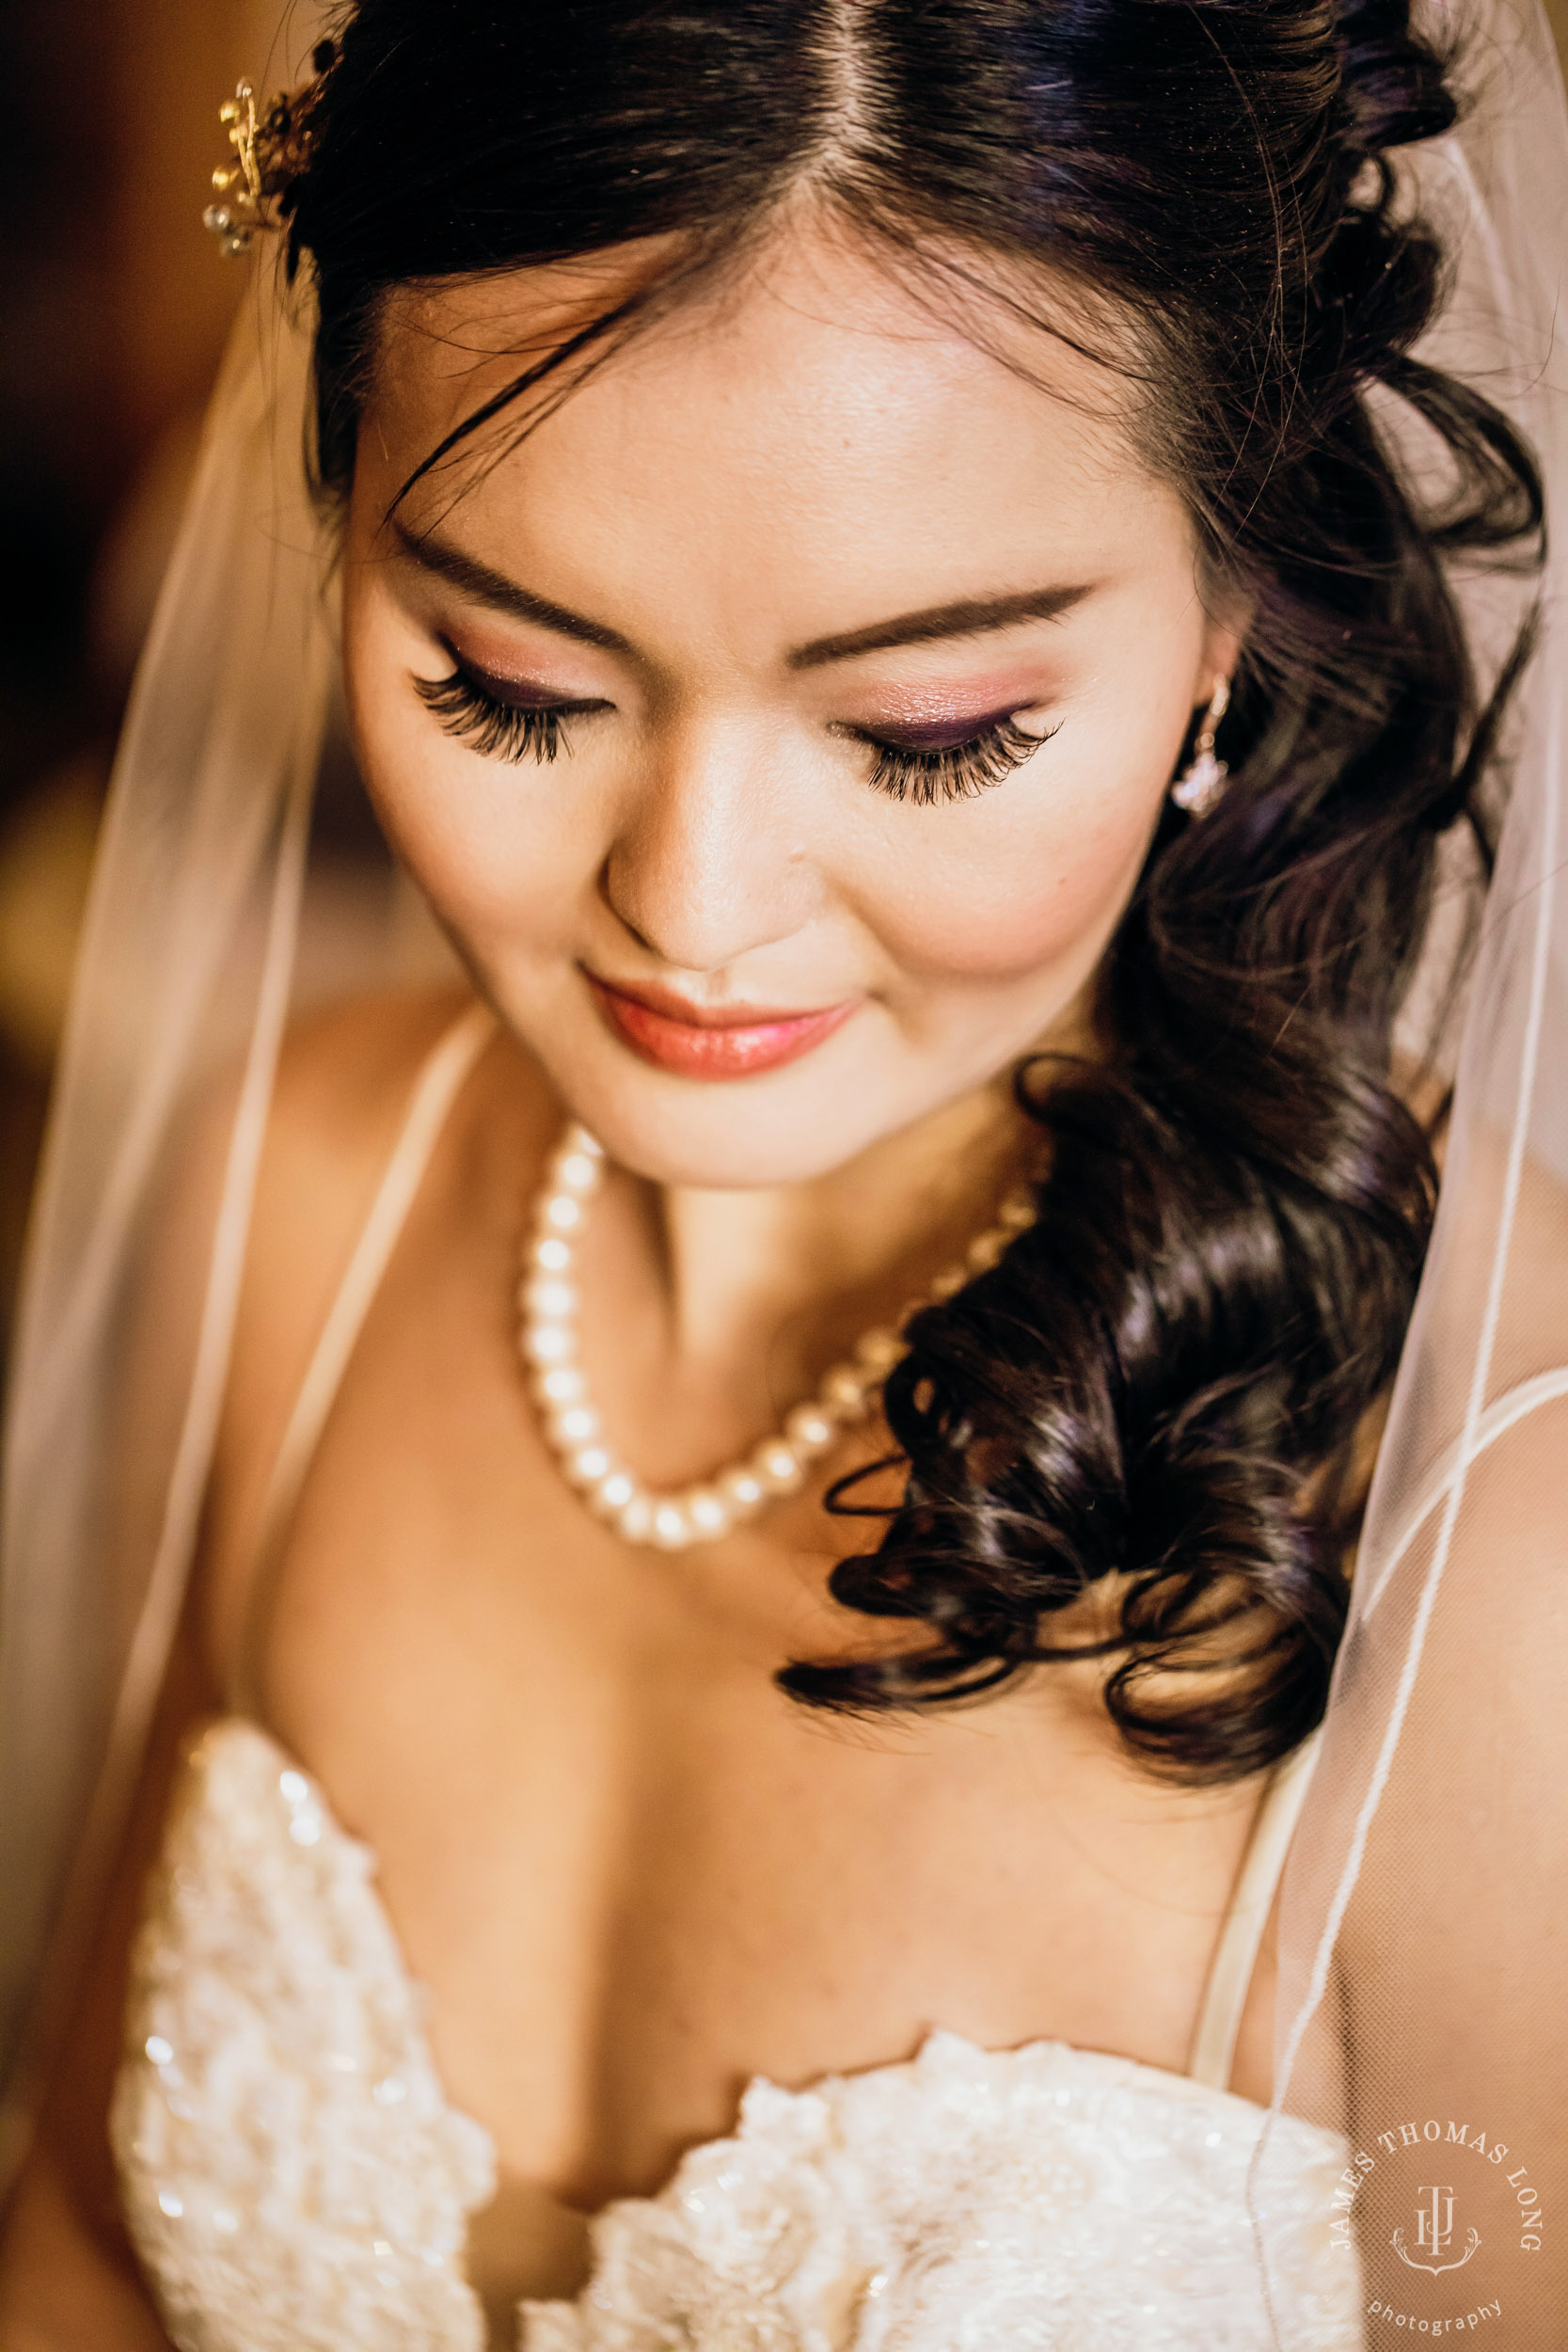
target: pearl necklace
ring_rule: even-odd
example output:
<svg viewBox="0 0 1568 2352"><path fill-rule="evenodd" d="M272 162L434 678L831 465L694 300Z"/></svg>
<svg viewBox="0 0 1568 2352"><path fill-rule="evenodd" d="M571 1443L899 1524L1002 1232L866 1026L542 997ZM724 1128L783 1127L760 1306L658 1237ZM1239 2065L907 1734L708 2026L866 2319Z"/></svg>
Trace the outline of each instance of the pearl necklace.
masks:
<svg viewBox="0 0 1568 2352"><path fill-rule="evenodd" d="M1035 1203L1022 1189L1004 1200L995 1221L971 1243L962 1263L946 1269L892 1324L864 1332L851 1358L832 1367L811 1399L795 1406L778 1431L739 1460L679 1493L656 1493L640 1483L609 1448L578 1359L576 1250L590 1203L604 1176L603 1148L583 1127L573 1124L547 1167L525 1240L519 1297L519 1345L543 1418L544 1434L569 1482L629 1541L673 1550L716 1539L768 1503L801 1487L809 1466L833 1449L844 1428L868 1418L885 1377L908 1351L902 1329L926 1305L948 1299L969 1279L995 1265L1013 1238L1035 1221Z"/></svg>

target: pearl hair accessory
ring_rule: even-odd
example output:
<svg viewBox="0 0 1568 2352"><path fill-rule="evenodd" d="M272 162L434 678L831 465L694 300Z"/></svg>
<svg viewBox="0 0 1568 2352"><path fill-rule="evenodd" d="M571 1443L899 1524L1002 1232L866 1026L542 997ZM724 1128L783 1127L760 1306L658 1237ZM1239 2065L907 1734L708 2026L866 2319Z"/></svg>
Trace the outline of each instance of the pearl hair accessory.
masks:
<svg viewBox="0 0 1568 2352"><path fill-rule="evenodd" d="M1170 796L1179 807L1199 818L1210 811L1222 795L1228 774L1227 764L1215 756L1216 727L1228 707L1230 695L1229 680L1222 675L1216 683L1196 742L1193 760L1170 788Z"/></svg>
<svg viewBox="0 0 1568 2352"><path fill-rule="evenodd" d="M519 1348L542 1413L545 1437L569 1482L630 1542L673 1550L716 1538L803 1484L808 1466L832 1451L845 1428L868 1418L885 1377L908 1351L902 1329L925 1306L949 1298L971 1279L996 1264L1013 1238L1036 1221L1035 1202L1022 1188L1007 1196L995 1221L970 1244L963 1263L944 1270L900 1313L895 1326L876 1327L863 1335L851 1358L829 1369L813 1398L795 1406L777 1434L762 1441L745 1458L680 1493L654 1493L626 1470L607 1443L578 1357L578 1292L574 1279L578 1241L604 1171L603 1147L582 1126L573 1124L548 1164L525 1240L519 1295Z"/></svg>

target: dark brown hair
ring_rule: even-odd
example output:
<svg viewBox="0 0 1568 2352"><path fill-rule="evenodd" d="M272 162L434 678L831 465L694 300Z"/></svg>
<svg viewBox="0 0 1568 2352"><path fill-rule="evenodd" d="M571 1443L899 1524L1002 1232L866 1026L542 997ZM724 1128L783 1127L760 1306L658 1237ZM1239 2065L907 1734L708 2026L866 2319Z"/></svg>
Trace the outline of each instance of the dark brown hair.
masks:
<svg viewBox="0 0 1568 2352"><path fill-rule="evenodd" d="M1529 548L1542 518L1532 459L1495 406L1411 355L1440 294L1440 250L1398 198L1388 151L1444 133L1456 116L1447 63L1412 28L1404 0L364 0L346 12L310 109L311 162L291 193L293 259L310 255L319 296L319 465L329 486L346 483L384 296L394 286L569 258L662 234L675 241L666 276L468 420L453 444L564 368L594 363L646 312L732 256L803 187L900 265L913 255L993 292L1035 264L1130 322L1144 435L1191 504L1210 568L1253 616L1220 744L1232 782L1207 819L1167 812L1101 975L1102 1061L1023 1070L1019 1094L1051 1140L1037 1221L990 1272L917 1319L885 1408L908 1477L876 1549L840 1564L832 1590L851 1609L926 1629L898 1658L789 1665L783 1686L814 1706L871 1709L976 1695L1058 1654L1056 1613L1097 1587L1116 1597L1107 1706L1128 1742L1159 1769L1206 1780L1247 1773L1289 1750L1319 1718L1345 1613L1354 1439L1391 1377L1418 1284L1436 1188L1428 1137L1391 1085L1392 1029L1425 931L1440 835L1464 821L1485 850L1481 802L1504 691L1480 694L1447 572L1453 556ZM1418 503L1368 405L1374 387L1417 413L1448 453L1441 509Z"/></svg>

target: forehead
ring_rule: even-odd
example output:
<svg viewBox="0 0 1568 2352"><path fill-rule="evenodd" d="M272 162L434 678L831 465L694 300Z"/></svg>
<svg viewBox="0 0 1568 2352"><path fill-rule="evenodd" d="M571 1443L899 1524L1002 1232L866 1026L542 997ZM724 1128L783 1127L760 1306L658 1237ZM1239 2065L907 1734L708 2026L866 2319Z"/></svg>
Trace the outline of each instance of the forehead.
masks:
<svg viewBox="0 0 1568 2352"><path fill-rule="evenodd" d="M932 289L860 241L802 230L775 236L740 269L693 285L581 373L573 358L460 445L419 483L402 512L416 530L447 516L492 557L569 547L579 564L647 555L784 578L852 598L906 591L911 564L939 564L945 582L971 568L989 589L1053 573L1104 571L1136 560L1150 536L1188 537L1182 502L1137 453L1124 371L1089 354L1105 345L1064 288L1030 283L1030 319L1017 288L989 292L957 278ZM374 390L363 419L358 463L364 496L383 510L449 434L668 266L668 253L649 248L391 296L383 321Z"/></svg>

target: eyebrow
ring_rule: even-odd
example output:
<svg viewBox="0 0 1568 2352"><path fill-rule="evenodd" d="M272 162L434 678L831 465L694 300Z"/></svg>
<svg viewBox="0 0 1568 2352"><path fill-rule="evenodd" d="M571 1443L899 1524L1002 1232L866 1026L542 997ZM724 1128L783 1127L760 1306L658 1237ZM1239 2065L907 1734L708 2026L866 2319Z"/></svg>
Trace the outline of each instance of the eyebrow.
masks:
<svg viewBox="0 0 1568 2352"><path fill-rule="evenodd" d="M1026 621L1056 619L1091 594L1090 583L1053 586L930 607L851 631L822 637L793 649L785 658L790 671L807 670L896 647L986 635ZM404 554L422 569L445 580L481 605L580 642L636 660L637 648L619 632L535 594L434 533L417 534L396 520L392 527Z"/></svg>
<svg viewBox="0 0 1568 2352"><path fill-rule="evenodd" d="M416 535L397 520L392 527L404 553L421 568L445 580L480 604L573 639L635 659L637 649L621 633L539 596L435 534Z"/></svg>
<svg viewBox="0 0 1568 2352"><path fill-rule="evenodd" d="M1038 589L984 598L964 599L923 610L855 630L816 640L790 652L786 665L796 672L852 659L863 654L909 645L985 635L1028 620L1055 619L1090 595L1089 583Z"/></svg>

